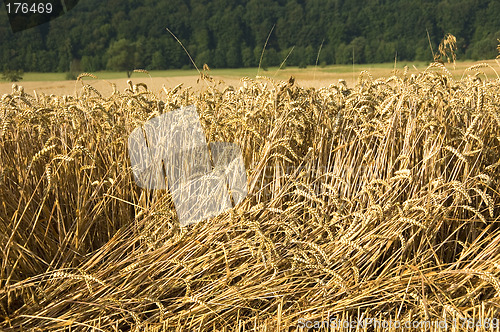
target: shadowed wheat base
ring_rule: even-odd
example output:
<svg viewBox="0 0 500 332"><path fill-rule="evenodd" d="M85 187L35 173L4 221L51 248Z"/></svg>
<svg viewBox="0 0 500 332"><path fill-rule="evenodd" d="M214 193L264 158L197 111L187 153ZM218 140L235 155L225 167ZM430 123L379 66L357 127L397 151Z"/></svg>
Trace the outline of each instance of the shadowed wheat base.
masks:
<svg viewBox="0 0 500 332"><path fill-rule="evenodd" d="M82 88L76 96L29 95L16 85L11 93L0 98L0 242L2 253L0 276L0 328L4 331L143 331L197 330L208 331L305 331L298 321L323 321L333 318L369 317L384 320L457 322L457 331L466 329L471 320L500 318L500 81L486 79L473 67L456 82L442 64L436 64L416 76L407 74L374 80L364 71L353 89L342 85L303 90L290 82L275 82L267 78L243 79L242 89L211 84L201 93L179 86L155 95L142 83L106 97L79 78ZM236 142L241 148L248 173L249 196L235 208L215 218L181 229L168 191L143 191L134 184L127 151L127 136L136 126L153 117L191 103L197 106L208 141Z"/></svg>

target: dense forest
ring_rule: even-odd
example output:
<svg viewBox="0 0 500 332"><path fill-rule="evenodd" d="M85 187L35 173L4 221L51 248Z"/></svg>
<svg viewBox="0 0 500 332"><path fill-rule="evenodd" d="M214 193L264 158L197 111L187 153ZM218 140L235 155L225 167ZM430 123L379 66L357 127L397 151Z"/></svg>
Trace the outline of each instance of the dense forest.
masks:
<svg viewBox="0 0 500 332"><path fill-rule="evenodd" d="M264 44L269 36L262 66L278 65L288 56L286 64L290 66L304 66L317 64L374 63L393 61L395 56L400 60L432 60L431 45L435 51L446 32L457 36L457 55L459 59L488 59L497 56L496 46L500 37L500 2L493 0L347 0L172 0L168 1L138 0L80 0L77 6L65 15L47 24L15 34L11 31L4 6L0 11L0 70L49 71L67 72L73 69L85 71L114 70L141 68L149 70L190 67L190 61L180 45L165 28L169 28L180 40L198 65L206 63L212 68L258 66Z"/></svg>

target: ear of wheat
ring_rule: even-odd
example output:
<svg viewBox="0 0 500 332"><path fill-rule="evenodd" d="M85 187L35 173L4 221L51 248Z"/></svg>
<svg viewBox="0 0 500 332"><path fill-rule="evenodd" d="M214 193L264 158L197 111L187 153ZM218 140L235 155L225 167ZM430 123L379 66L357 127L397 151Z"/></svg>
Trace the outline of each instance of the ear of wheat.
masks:
<svg viewBox="0 0 500 332"><path fill-rule="evenodd" d="M500 272L498 264L500 177L499 81L465 75L488 67L482 63L469 68L462 79L456 80L444 63L435 62L422 72L411 74L412 68L388 78L375 79L367 72L361 72L357 85L349 86L344 82L317 89L300 88L300 79L281 82L268 78L244 79L241 89L209 83L209 66L202 67L206 86L199 90L181 85L163 88L160 95L143 83L130 83L127 89L107 95L92 86L92 74L83 73L76 79L83 84L75 96L31 96L18 86L0 99L0 245L2 252L0 272L0 330L40 329L53 332L65 328L96 330L145 330L147 325L159 330L239 331L294 328L301 317L320 321L328 313L345 317L400 317L450 321L450 317L491 318L496 314ZM127 151L128 135L146 121L182 106L196 104L208 144L219 139L239 145L248 177L248 196L233 209L186 227L181 227L169 190L147 191L136 186ZM448 34L439 47L439 56L454 60L455 38ZM135 72L150 75L146 70Z"/></svg>

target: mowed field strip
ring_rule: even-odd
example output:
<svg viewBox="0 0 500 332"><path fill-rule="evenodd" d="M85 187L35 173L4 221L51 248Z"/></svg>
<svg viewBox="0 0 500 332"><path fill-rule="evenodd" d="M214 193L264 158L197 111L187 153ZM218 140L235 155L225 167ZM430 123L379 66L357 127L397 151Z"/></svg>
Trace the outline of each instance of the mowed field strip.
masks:
<svg viewBox="0 0 500 332"><path fill-rule="evenodd" d="M228 69L216 69L206 72L217 81L223 81L222 85L241 86L241 78L248 77L255 79L257 74L277 80L286 80L291 76L295 77L297 84L306 88L310 87L319 88L338 83L339 79L345 80L348 86L354 86L361 71L366 71L371 74L374 79L394 75L394 64L386 63L384 64L368 64L342 65L319 67L310 66L302 69L296 67L280 69L273 67L266 70L254 68ZM193 69L186 70L151 71L149 76L143 73L133 73L130 79L134 83L143 82L148 86L149 90L158 93L163 87L174 87L182 83L185 88L189 86L198 91L206 87L206 82L202 81L197 71ZM31 93L35 90L40 93L59 95L71 95L75 93L75 86L78 90L81 85L75 85L75 80L64 80L65 73L26 73L23 80L15 84L23 86L26 92ZM84 78L86 84L90 84L105 95L113 91L111 84L116 84L116 88L121 91L128 87L126 75L124 72L99 72L93 73L99 79ZM478 72L468 73L464 70L476 64L486 63L492 67L485 67L479 70L489 78L496 78L500 68L498 60L487 60L483 61L471 61L457 62L455 69L452 64L446 64L446 68L450 71L455 79L459 79L465 74L475 74ZM427 68L428 63L418 62L401 62L396 64L396 74L404 72L404 66L408 67L408 74L417 74ZM10 93L12 85L10 82L0 81L0 94Z"/></svg>

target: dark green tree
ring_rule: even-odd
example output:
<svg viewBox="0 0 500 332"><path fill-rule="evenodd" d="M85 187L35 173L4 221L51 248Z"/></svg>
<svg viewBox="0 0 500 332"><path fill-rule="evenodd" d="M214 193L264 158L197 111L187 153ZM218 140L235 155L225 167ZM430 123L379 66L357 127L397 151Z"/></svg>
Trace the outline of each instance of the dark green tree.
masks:
<svg viewBox="0 0 500 332"><path fill-rule="evenodd" d="M17 82L23 79L23 74L24 74L22 70L4 70L2 74L2 79L5 80L12 82Z"/></svg>
<svg viewBox="0 0 500 332"><path fill-rule="evenodd" d="M106 68L109 70L122 71L126 71L128 77L130 77L132 73L135 68L136 62L136 44L126 39L121 39L113 43L112 43L107 52L107 59L108 57Z"/></svg>

